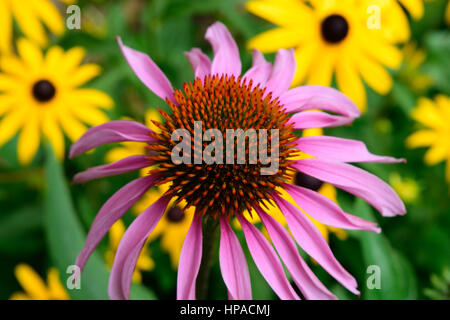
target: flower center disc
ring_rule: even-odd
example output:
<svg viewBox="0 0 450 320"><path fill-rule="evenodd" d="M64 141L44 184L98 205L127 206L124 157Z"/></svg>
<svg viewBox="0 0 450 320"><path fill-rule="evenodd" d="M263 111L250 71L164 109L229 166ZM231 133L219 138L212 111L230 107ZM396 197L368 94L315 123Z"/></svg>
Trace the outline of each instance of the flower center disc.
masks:
<svg viewBox="0 0 450 320"><path fill-rule="evenodd" d="M162 131L158 134L150 134L158 141L147 146L151 153L150 160L159 166L150 173L160 175L158 185L172 181L168 194L178 197L177 203L184 199L188 207L193 206L202 214L207 214L215 217L219 214L231 215L249 209L262 200L269 200L276 187L290 179L289 159L296 151L294 142L297 138L293 131L292 126L287 124L289 117L277 100L273 100L270 93L265 96L265 91L251 82L247 82L233 76L206 76L203 80L198 78L192 83L185 83L183 90L175 90L176 104L166 99L172 111L171 115L161 110L160 111L165 120L164 124L154 122ZM234 143L234 162L225 161L229 149L223 151L223 164L216 162L208 165L205 161L205 151L201 154L196 151L194 137L200 121L203 134L210 129L215 129L222 133L224 147L227 129L241 129L245 132L252 129L260 133L262 128L268 131L265 149L270 158L271 150L278 149L277 163L276 171L269 175L261 175L261 168L269 168L272 164L263 164L259 156L253 164L249 160L256 151L260 156L262 140L258 139L254 149L249 146L250 138L245 136L245 162L238 162L238 154L243 154ZM190 163L174 164L171 157L173 149L180 142L171 140L172 133L178 129L185 129L194 143L190 143L191 153ZM217 143L217 137L213 136L212 141L202 142L203 151L208 145ZM271 138L271 132L275 128L278 133L278 144ZM201 164L195 161L195 157L201 157Z"/></svg>
<svg viewBox="0 0 450 320"><path fill-rule="evenodd" d="M349 30L349 26L347 20L342 16L337 14L333 14L324 19L321 26L321 30L323 38L328 42L335 44L340 42L345 39L348 34Z"/></svg>
<svg viewBox="0 0 450 320"><path fill-rule="evenodd" d="M56 90L54 86L50 81L46 80L40 80L34 84L32 91L34 98L40 102L47 102L52 99L55 95L56 94Z"/></svg>

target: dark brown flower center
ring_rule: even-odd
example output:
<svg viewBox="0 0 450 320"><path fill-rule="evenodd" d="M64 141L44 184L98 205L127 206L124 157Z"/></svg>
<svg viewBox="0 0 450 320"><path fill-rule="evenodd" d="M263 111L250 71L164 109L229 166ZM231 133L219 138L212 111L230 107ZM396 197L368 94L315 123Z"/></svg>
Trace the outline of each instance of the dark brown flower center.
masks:
<svg viewBox="0 0 450 320"><path fill-rule="evenodd" d="M167 100L172 111L171 115L159 110L165 120L164 124L153 122L161 129L161 133L151 135L159 142L148 145L148 149L159 154L148 157L159 166L151 172L160 176L159 184L172 182L168 193L178 198L177 203L184 199L188 207L193 206L203 214L207 214L215 217L220 214L232 215L250 209L262 200L268 200L277 187L291 178L290 160L286 160L296 152L294 141L298 139L291 126L287 124L290 115L285 113L277 99L272 99L270 92L266 97L264 90L233 76L209 76L202 80L198 78L192 83L185 83L183 90L175 90L175 97L177 104ZM207 164L205 160L205 151L199 154L194 137L200 123L203 134L210 129L217 129L225 138L228 129L241 129L246 132L251 129L258 131L262 129L269 131L267 144L263 147L260 140L250 142L250 137L244 137L245 151L238 150L241 146L237 145L233 152L223 151L223 159L231 153L232 165L228 162ZM178 129L185 129L190 135L192 142L190 146L191 154L189 163L173 163L171 156L174 148L180 142L171 140L172 133ZM269 156L275 147L278 151L276 171L269 175L262 175L261 170L270 166L259 158L254 162L249 161L256 151L259 155L264 147ZM217 137L215 135L209 142L204 141L199 147L204 149L211 144L215 145ZM278 142L269 134L274 128L278 133ZM238 154L246 162L238 164Z"/></svg>
<svg viewBox="0 0 450 320"><path fill-rule="evenodd" d="M185 214L184 212L179 206L175 205L174 206L170 208L166 214L166 216L167 220L173 223L178 223L184 220L185 216Z"/></svg>
<svg viewBox="0 0 450 320"><path fill-rule="evenodd" d="M52 83L50 81L46 80L38 80L34 85L32 89L32 92L35 99L40 102L47 102L51 100L55 95L56 93L56 89Z"/></svg>
<svg viewBox="0 0 450 320"><path fill-rule="evenodd" d="M340 42L345 39L348 34L349 30L349 26L347 20L339 14L334 14L329 16L322 21L321 30L323 38L329 43L336 44Z"/></svg>
<svg viewBox="0 0 450 320"><path fill-rule="evenodd" d="M297 172L295 176L295 184L302 187L312 190L316 191L319 190L323 183L322 181L315 178L311 176L301 172Z"/></svg>

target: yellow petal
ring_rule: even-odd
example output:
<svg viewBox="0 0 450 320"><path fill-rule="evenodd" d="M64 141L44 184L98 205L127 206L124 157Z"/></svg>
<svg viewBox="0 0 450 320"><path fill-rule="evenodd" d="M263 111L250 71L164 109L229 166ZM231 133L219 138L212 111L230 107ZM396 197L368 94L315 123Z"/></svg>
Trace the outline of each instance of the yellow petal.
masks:
<svg viewBox="0 0 450 320"><path fill-rule="evenodd" d="M35 42L43 48L47 43L47 37L45 33L44 29L32 7L28 5L24 5L21 1L10 1L12 8L13 14L20 27L23 32L27 37Z"/></svg>
<svg viewBox="0 0 450 320"><path fill-rule="evenodd" d="M40 143L39 120L38 115L35 111L28 114L27 117L28 118L23 127L19 136L18 145L18 160L21 165L29 165L39 148Z"/></svg>
<svg viewBox="0 0 450 320"><path fill-rule="evenodd" d="M312 129L307 129L303 130L302 135L304 137L315 136L319 136L323 135L323 129L321 128L310 128Z"/></svg>
<svg viewBox="0 0 450 320"><path fill-rule="evenodd" d="M122 220L117 220L110 229L109 232L109 242L110 248L116 251L123 236L126 230L125 226Z"/></svg>
<svg viewBox="0 0 450 320"><path fill-rule="evenodd" d="M421 130L419 131L414 133L407 138L406 143L409 148L415 148L429 146L433 144L438 138L438 134L434 131L430 130Z"/></svg>
<svg viewBox="0 0 450 320"><path fill-rule="evenodd" d="M114 106L114 102L109 95L101 91L95 89L85 88L81 88L73 91L70 95L75 97L83 104L85 103L91 105L97 106L106 109L110 109Z"/></svg>
<svg viewBox="0 0 450 320"><path fill-rule="evenodd" d="M430 148L425 155L425 156L424 160L427 165L434 165L444 160L448 157L449 153L449 147L448 143L444 143L443 140L441 143L437 143Z"/></svg>
<svg viewBox="0 0 450 320"><path fill-rule="evenodd" d="M41 49L30 41L24 38L18 40L17 46L19 54L22 59L28 68L28 69L36 72L40 70L43 64L43 55Z"/></svg>
<svg viewBox="0 0 450 320"><path fill-rule="evenodd" d="M447 125L445 120L440 113L438 109L433 101L427 98L421 97L418 102L418 106L411 112L411 117L417 121L429 127L434 128L445 128Z"/></svg>
<svg viewBox="0 0 450 320"><path fill-rule="evenodd" d="M17 57L11 56L1 56L0 59L0 66L3 71L11 75L17 76L17 78L25 78L28 73L27 69L23 63Z"/></svg>
<svg viewBox="0 0 450 320"><path fill-rule="evenodd" d="M100 66L99 66L95 64L87 64L80 66L70 77L70 79L67 79L67 84L73 87L77 87L82 85L89 81L100 74L101 70Z"/></svg>
<svg viewBox="0 0 450 320"><path fill-rule="evenodd" d="M9 54L12 50L12 19L10 10L8 2L4 1L0 1L0 52Z"/></svg>
<svg viewBox="0 0 450 320"><path fill-rule="evenodd" d="M161 122L162 120L161 114L155 109L149 109L145 114L145 122L146 126L150 128L153 131L157 133L160 133L161 130L156 126L154 125L152 121Z"/></svg>
<svg viewBox="0 0 450 320"><path fill-rule="evenodd" d="M78 104L77 105L76 100L69 104L73 115L83 122L91 126L96 126L105 123L109 121L109 119L104 112L95 107L90 106L86 105Z"/></svg>
<svg viewBox="0 0 450 320"><path fill-rule="evenodd" d="M392 77L390 75L381 65L375 62L371 59L363 55L357 55L356 65L362 77L368 85L372 88L378 93L382 95L386 95L391 90L393 83Z"/></svg>
<svg viewBox="0 0 450 320"><path fill-rule="evenodd" d="M313 44L308 44L301 47L295 50L295 57L297 66L293 81L291 86L296 86L303 83L309 71L311 70L313 62L316 57L318 48L316 44L312 43Z"/></svg>
<svg viewBox="0 0 450 320"><path fill-rule="evenodd" d="M327 86L331 85L332 77L335 65L336 57L334 50L328 50L325 48L321 49L323 50L319 49L320 53L319 55L315 57L314 62L312 63L307 82L310 85L318 85Z"/></svg>
<svg viewBox="0 0 450 320"><path fill-rule="evenodd" d="M18 79L12 76L5 74L0 74L0 91L6 92L4 91L10 91L17 90L23 87L23 86Z"/></svg>
<svg viewBox="0 0 450 320"><path fill-rule="evenodd" d="M105 159L106 162L111 163L115 162L130 156L136 155L136 153L129 149L124 147L116 147L107 152Z"/></svg>
<svg viewBox="0 0 450 320"><path fill-rule="evenodd" d="M366 53L367 54L380 63L390 68L395 69L399 68L402 62L403 57L401 52L398 48L391 44L382 41L376 37L360 37L359 39Z"/></svg>
<svg viewBox="0 0 450 320"><path fill-rule="evenodd" d="M311 9L299 1L282 0L274 1L268 1L264 0L262 1L250 1L246 3L246 9L250 12L273 23L281 26L294 25L298 24L299 21L305 22L311 20Z"/></svg>
<svg viewBox="0 0 450 320"><path fill-rule="evenodd" d="M56 7L48 0L41 0L37 2L32 1L33 7L37 15L39 15L42 20L53 33L57 35L61 35L64 33L65 29L64 21L61 15Z"/></svg>
<svg viewBox="0 0 450 320"><path fill-rule="evenodd" d="M306 28L302 29L291 27L286 27L282 28L278 28L267 31L260 34L249 40L247 47L250 49L257 49L264 53L274 52L280 49L287 49L296 47L303 42L307 36L305 31L307 30Z"/></svg>
<svg viewBox="0 0 450 320"><path fill-rule="evenodd" d="M52 46L47 52L46 56L45 57L45 63L47 71L52 74L58 73L59 75L60 71L60 68L63 61L64 53L63 49L61 47L57 46Z"/></svg>
<svg viewBox="0 0 450 320"><path fill-rule="evenodd" d="M44 282L40 276L28 265L24 264L19 264L14 270L15 275L18 281L24 290L32 299L47 300L49 299L48 291Z"/></svg>
<svg viewBox="0 0 450 320"><path fill-rule="evenodd" d="M71 72L77 68L81 63L85 56L85 50L81 47L73 47L65 53L65 54L62 65L61 66L61 70L64 72Z"/></svg>
<svg viewBox="0 0 450 320"><path fill-rule="evenodd" d="M33 300L29 296L22 292L16 292L14 293L13 293L9 299L10 300Z"/></svg>
<svg viewBox="0 0 450 320"><path fill-rule="evenodd" d="M60 123L63 130L72 142L76 141L87 131L87 127L83 125L80 121L76 120L70 113L66 111L67 112L59 112L58 114L58 118Z"/></svg>
<svg viewBox="0 0 450 320"><path fill-rule="evenodd" d="M49 112L45 114L44 119L42 126L42 130L44 135L49 141L57 158L61 160L64 159L65 151L64 138L60 128L55 117L52 113Z"/></svg>
<svg viewBox="0 0 450 320"><path fill-rule="evenodd" d="M424 7L423 0L399 0L401 3L411 15L414 19L418 20L418 19L422 18L424 11Z"/></svg>
<svg viewBox="0 0 450 320"><path fill-rule="evenodd" d="M0 147L6 142L10 140L17 132L20 128L26 119L27 113L27 108L18 108L8 113L0 122Z"/></svg>
<svg viewBox="0 0 450 320"><path fill-rule="evenodd" d="M17 100L16 96L12 95L9 95L4 94L0 95L0 116L10 111L14 106L17 102Z"/></svg>
<svg viewBox="0 0 450 320"><path fill-rule="evenodd" d="M336 68L336 78L339 89L353 101L358 107L362 111L366 111L366 100L365 89L363 84L357 71L355 66L351 60L351 57L347 56L343 56L338 60Z"/></svg>
<svg viewBox="0 0 450 320"><path fill-rule="evenodd" d="M60 279L58 270L55 268L50 268L49 273L48 271L47 279L49 290L50 295L53 300L69 300L70 297L62 284Z"/></svg>

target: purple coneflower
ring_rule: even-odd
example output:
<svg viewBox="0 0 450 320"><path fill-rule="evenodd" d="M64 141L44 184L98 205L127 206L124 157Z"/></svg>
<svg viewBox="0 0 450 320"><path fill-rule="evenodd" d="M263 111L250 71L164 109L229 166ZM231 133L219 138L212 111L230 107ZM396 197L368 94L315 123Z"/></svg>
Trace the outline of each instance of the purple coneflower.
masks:
<svg viewBox="0 0 450 320"><path fill-rule="evenodd" d="M131 121L113 121L91 129L71 147L70 157L74 157L91 149L109 143L131 141L147 144L148 155L135 155L114 163L89 169L75 176L76 183L150 167L149 175L132 181L117 192L103 205L96 217L88 234L85 246L77 258L76 264L82 269L90 255L114 223L123 216L146 191L153 186L170 182L170 187L164 195L135 219L124 235L118 248L109 280L109 294L112 299L128 299L131 281L136 262L145 241L163 215L172 197L196 208L196 212L183 246L179 261L177 291L177 299L196 299L196 282L202 260L204 225L214 220L220 227L220 244L219 255L221 271L230 299L252 299L250 276L245 257L240 244L230 225L230 218L237 217L242 227L249 251L261 273L280 299L300 299L285 274L282 261L305 299L332 299L336 298L316 277L299 254L296 243L338 281L351 292L358 294L356 280L337 261L325 239L302 211L279 195L280 188L290 194L299 207L319 222L339 228L381 232L376 224L346 213L334 202L314 191L288 183L296 172L301 172L333 185L367 201L384 216L393 216L406 213L403 203L390 187L376 176L348 164L348 162L379 162L394 163L402 160L371 154L362 142L325 136L299 137L295 130L330 127L350 124L360 113L356 106L346 97L334 89L320 86L305 86L289 89L296 68L293 50L278 50L273 66L265 60L260 52L254 50L253 65L241 78L241 63L238 48L230 33L222 23L215 23L206 31L206 38L212 45L214 56L212 61L196 47L186 54L195 74L195 80L185 84L182 90L174 89L164 74L148 56L119 43L124 55L134 72L149 89L166 101L172 114L160 111L166 122L154 124L161 130L157 133L139 123ZM227 129L279 129L279 166L274 175L260 175L261 164L173 164L170 152L177 143L170 139L174 129L183 128L194 136L195 121L201 121L203 131L217 127L222 133ZM290 233L264 210L264 201L276 204L284 214L289 227ZM246 210L257 213L271 238L272 244L243 216ZM312 157L296 159L300 151Z"/></svg>

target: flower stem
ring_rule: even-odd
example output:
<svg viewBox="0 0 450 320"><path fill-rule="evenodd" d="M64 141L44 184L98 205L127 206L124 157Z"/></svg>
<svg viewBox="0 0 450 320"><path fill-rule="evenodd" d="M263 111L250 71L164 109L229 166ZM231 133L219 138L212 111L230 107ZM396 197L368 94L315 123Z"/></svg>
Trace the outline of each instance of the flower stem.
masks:
<svg viewBox="0 0 450 320"><path fill-rule="evenodd" d="M216 256L219 231L218 224L219 226L218 220L211 219L207 219L206 223L203 226L203 238L202 259L197 280L196 294L196 298L200 300L204 300L207 298L208 290L208 284L212 265L214 261Z"/></svg>

